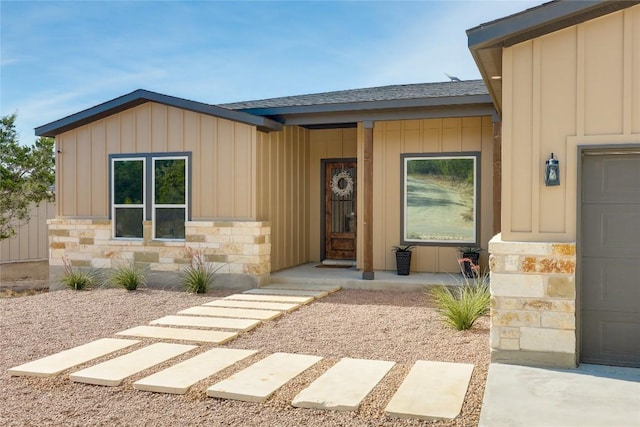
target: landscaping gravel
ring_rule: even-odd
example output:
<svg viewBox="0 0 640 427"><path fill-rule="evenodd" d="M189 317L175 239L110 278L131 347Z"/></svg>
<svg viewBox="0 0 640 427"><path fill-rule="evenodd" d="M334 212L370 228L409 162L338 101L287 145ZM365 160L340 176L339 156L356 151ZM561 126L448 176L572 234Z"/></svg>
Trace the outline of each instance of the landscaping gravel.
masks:
<svg viewBox="0 0 640 427"><path fill-rule="evenodd" d="M228 343L225 347L261 350L259 353L195 385L184 395L158 394L133 390L132 382L195 354L190 353L129 378L120 387L103 387L69 382L67 374L96 362L77 367L51 378L9 377L6 369L100 338L114 337L114 333L234 293L230 290L214 290L205 295L192 295L179 292L145 289L129 292L119 289L98 289L86 291L67 290L22 297L0 298L0 396L0 425L111 426L360 426L477 425L480 411L489 360L489 321L486 317L479 320L473 330L458 332L443 324L424 292L406 292L343 290L275 320L270 321ZM461 415L453 421L429 421L396 419L385 416L384 408L416 360L426 360L473 363L475 367ZM292 398L342 357L390 360L398 363L365 400L357 411L341 413L337 412L295 408L290 405ZM286 352L317 355L325 358L286 385L263 404L217 399L205 396L207 387L273 352ZM132 350L128 349L97 360L106 360ZM209 350L214 345L202 345L198 352ZM144 339L142 345L160 340Z"/></svg>

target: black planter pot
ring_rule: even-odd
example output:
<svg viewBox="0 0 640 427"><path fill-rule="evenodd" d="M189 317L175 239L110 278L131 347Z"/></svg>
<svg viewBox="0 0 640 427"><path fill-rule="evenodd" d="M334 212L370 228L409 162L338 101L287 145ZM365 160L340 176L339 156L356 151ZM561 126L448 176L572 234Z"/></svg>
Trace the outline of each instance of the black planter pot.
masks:
<svg viewBox="0 0 640 427"><path fill-rule="evenodd" d="M397 251L396 253L397 275L409 275L410 273L411 258L412 252L410 251Z"/></svg>
<svg viewBox="0 0 640 427"><path fill-rule="evenodd" d="M479 267L479 258L480 254L476 252L472 253L462 253L463 262L462 260L463 268L463 272L465 277L469 278L473 278L477 277L478 273L473 267L474 266Z"/></svg>

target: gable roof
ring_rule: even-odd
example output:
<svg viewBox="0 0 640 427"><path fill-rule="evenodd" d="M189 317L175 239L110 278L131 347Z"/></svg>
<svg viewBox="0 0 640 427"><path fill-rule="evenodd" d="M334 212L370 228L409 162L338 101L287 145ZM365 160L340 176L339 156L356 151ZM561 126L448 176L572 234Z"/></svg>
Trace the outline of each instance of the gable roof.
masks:
<svg viewBox="0 0 640 427"><path fill-rule="evenodd" d="M467 30L468 44L470 50L493 99L499 113L501 112L502 94L502 84L500 79L502 75L502 49L553 32L638 4L640 0L584 0L580 1L560 0L555 0L512 15L489 22Z"/></svg>
<svg viewBox="0 0 640 427"><path fill-rule="evenodd" d="M258 115L269 117L282 123L310 127L327 125L331 126L369 120L388 120L406 118L441 117L461 115L490 115L495 113L491 104L491 99L482 80L410 84L356 89L310 94L222 104L223 107Z"/></svg>
<svg viewBox="0 0 640 427"><path fill-rule="evenodd" d="M256 126L261 131L276 131L282 128L281 124L268 118L254 115L221 107L166 95L141 89L138 90L74 114L36 128L35 132L36 136L44 136L53 137L62 133L100 119L148 102L154 102L204 114Z"/></svg>

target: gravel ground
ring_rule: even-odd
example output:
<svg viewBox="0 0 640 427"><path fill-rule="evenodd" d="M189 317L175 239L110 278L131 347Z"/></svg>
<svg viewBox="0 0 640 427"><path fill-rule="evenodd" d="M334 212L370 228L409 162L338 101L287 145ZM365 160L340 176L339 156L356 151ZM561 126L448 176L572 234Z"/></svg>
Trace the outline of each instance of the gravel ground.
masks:
<svg viewBox="0 0 640 427"><path fill-rule="evenodd" d="M232 348L257 349L261 352L192 387L186 395L180 396L136 391L131 384L136 380L193 355L188 354L129 378L121 387L103 387L69 382L67 374L48 379L7 376L6 369L103 337L113 337L114 333L210 300L232 294L232 290L216 290L199 296L176 292L146 289L130 292L119 289L99 289L87 291L67 290L22 297L0 298L0 396L0 426L38 425L73 426L171 426L196 425L219 426L398 426L439 425L472 426L478 422L489 360L488 342L489 326L488 318L482 318L471 331L457 332L443 325L424 293L350 290L343 290L273 321L269 321L224 346ZM461 415L452 422L392 419L384 415L385 406L416 360L428 360L473 363L475 367ZM365 400L357 411L343 413L295 408L289 405L294 396L342 357L390 360L398 363ZM288 352L324 356L323 360L286 385L263 404L208 398L205 393L207 386L274 352ZM128 349L99 359L106 360L132 350ZM196 352L208 350L212 345L203 345ZM140 346L156 341L144 339Z"/></svg>

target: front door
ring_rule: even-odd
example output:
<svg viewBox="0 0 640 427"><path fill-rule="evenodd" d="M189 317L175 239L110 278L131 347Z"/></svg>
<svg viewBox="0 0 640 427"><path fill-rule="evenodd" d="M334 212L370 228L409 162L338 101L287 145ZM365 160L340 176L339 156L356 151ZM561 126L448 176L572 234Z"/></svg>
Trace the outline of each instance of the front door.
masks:
<svg viewBox="0 0 640 427"><path fill-rule="evenodd" d="M356 222L357 218L356 205L357 184L356 173L356 161L326 161L325 166L325 228L325 258L339 260L356 260Z"/></svg>

